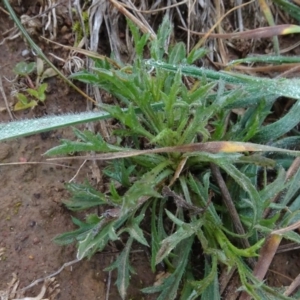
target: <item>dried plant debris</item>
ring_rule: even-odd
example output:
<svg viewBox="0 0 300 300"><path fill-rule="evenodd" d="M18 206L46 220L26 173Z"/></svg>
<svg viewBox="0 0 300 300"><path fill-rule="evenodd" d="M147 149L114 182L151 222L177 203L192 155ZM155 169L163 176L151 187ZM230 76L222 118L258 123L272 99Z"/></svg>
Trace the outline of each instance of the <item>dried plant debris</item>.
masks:
<svg viewBox="0 0 300 300"><path fill-rule="evenodd" d="M13 276L12 280L8 284L6 290L0 290L0 300L53 300L57 299L57 296L60 292L59 284L56 281L54 277L49 279L46 279L38 295L34 297L26 297L24 293L24 289L19 289L19 285L20 281L17 276L15 272L11 275Z"/></svg>
<svg viewBox="0 0 300 300"><path fill-rule="evenodd" d="M0 250L0 260L2 260L4 256L5 252L6 249L3 247L1 247ZM0 150L0 154L1 156L1 152ZM5 153L4 155L6 155Z"/></svg>

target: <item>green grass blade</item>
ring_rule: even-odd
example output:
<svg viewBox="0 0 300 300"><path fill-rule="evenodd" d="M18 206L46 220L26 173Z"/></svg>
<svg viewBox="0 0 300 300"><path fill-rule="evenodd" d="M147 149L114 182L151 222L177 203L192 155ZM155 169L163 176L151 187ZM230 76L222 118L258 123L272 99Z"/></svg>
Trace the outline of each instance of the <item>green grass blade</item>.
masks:
<svg viewBox="0 0 300 300"><path fill-rule="evenodd" d="M82 113L70 114L55 116L49 116L36 119L27 119L5 123L0 123L0 141L8 140L10 139L27 136L56 129L75 125L90 122L111 118L110 114L106 112L84 112ZM157 110L163 107L163 103L157 103L152 105L153 110ZM136 113L140 113L140 109L136 109ZM128 111L125 108L124 111Z"/></svg>
<svg viewBox="0 0 300 300"><path fill-rule="evenodd" d="M36 119L28 119L10 122L5 124L1 123L0 126L0 141L26 136L38 133L52 130L73 125L110 118L110 115L105 112L85 112L83 113L62 115L56 116L49 116Z"/></svg>
<svg viewBox="0 0 300 300"><path fill-rule="evenodd" d="M227 72L219 72L203 68L199 68L194 66L175 65L167 64L161 61L147 60L146 64L153 67L160 68L164 70L173 72L177 72L179 67L181 70L183 75L201 78L205 77L212 80L224 80L225 82L251 87L251 89L255 88L257 92L264 92L265 96L270 95L284 96L293 98L300 99L300 79L276 79L260 78L252 76L244 75L239 75Z"/></svg>
<svg viewBox="0 0 300 300"><path fill-rule="evenodd" d="M294 18L299 21L300 21L300 11L299 6L296 5L287 0L273 0L273 2L277 4L282 9Z"/></svg>
<svg viewBox="0 0 300 300"><path fill-rule="evenodd" d="M258 62L262 63L273 64L294 63L300 63L300 56L275 56L263 55L259 55L257 56L252 56L241 59L234 60L230 62L227 66L238 65L236 64L247 63Z"/></svg>
<svg viewBox="0 0 300 300"><path fill-rule="evenodd" d="M277 121L271 124L266 126L259 132L254 136L253 141L262 143L269 142L271 138L272 140L273 141L282 136L288 132L296 126L300 121L300 101L297 101L287 114L283 117Z"/></svg>
<svg viewBox="0 0 300 300"><path fill-rule="evenodd" d="M275 22L270 8L268 4L267 4L265 0L259 0L258 2L260 6L261 10L263 13L270 26L275 26ZM277 55L279 55L279 44L278 37L275 35L273 38L273 44L274 50Z"/></svg>

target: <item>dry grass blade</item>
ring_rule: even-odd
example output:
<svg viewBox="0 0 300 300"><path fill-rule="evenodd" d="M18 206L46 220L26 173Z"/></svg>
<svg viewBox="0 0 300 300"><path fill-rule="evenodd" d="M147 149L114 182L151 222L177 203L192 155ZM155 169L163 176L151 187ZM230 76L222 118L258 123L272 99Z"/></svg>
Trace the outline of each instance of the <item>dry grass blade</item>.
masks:
<svg viewBox="0 0 300 300"><path fill-rule="evenodd" d="M33 287L39 283L46 281L54 277L63 271L65 268L70 266L74 264L79 262L81 260L76 259L75 260L67 262L62 265L60 269L53 273L49 275L44 277L45 278L40 278L36 280L27 286L21 289L20 292L24 292L29 289Z"/></svg>
<svg viewBox="0 0 300 300"><path fill-rule="evenodd" d="M265 66L249 67L240 65L234 66L231 69L231 66L230 66L230 70L237 70L250 73L263 72L268 73L281 72L280 76L274 78L283 77L285 76L282 76L282 72L289 74L290 72L294 72L299 69L300 65L299 63L291 63L289 64L273 65ZM229 68L228 66L226 69L227 71ZM221 63L216 65L220 65L221 67Z"/></svg>
<svg viewBox="0 0 300 300"><path fill-rule="evenodd" d="M285 296L290 296L300 285L300 273L293 281L291 284L284 293Z"/></svg>
<svg viewBox="0 0 300 300"><path fill-rule="evenodd" d="M298 64L294 66L290 66L290 68L284 72L274 78L278 78L281 77L283 78L287 78L287 76L292 74L293 73L298 72L300 68L300 64Z"/></svg>
<svg viewBox="0 0 300 300"><path fill-rule="evenodd" d="M0 10L4 13L9 16L9 14L4 8L0 7Z"/></svg>
<svg viewBox="0 0 300 300"><path fill-rule="evenodd" d="M231 218L237 233L241 235L245 235L245 231L242 224L235 206L232 199L225 182L221 174L219 167L212 163L211 162L211 167L212 173L220 189L223 201L226 207ZM246 248L250 247L250 243L249 242L246 238L241 238L241 242L244 248Z"/></svg>
<svg viewBox="0 0 300 300"><path fill-rule="evenodd" d="M9 163L0 163L0 166L9 166L18 165L16 166L25 165L36 165L41 164L57 166L66 168L75 169L74 167L69 166L62 164L51 163L43 162L11 162Z"/></svg>
<svg viewBox="0 0 300 300"><path fill-rule="evenodd" d="M271 263L279 245L281 241L281 236L274 234L269 237L262 248L261 249L260 253L260 257L253 272L253 273L259 280L263 280L264 277Z"/></svg>
<svg viewBox="0 0 300 300"><path fill-rule="evenodd" d="M244 29L243 21L242 12L241 10L242 0L236 0L236 5L237 3L238 8L236 12L238 21L239 31L243 31Z"/></svg>
<svg viewBox="0 0 300 300"><path fill-rule="evenodd" d="M195 206L186 201L187 200L181 197L181 196L177 194L168 187L170 186L164 186L162 190L162 195L165 197L172 197L177 207L183 208L187 210L189 210L194 214L199 214L204 212L210 204L211 203L209 200L206 207L202 208Z"/></svg>
<svg viewBox="0 0 300 300"><path fill-rule="evenodd" d="M146 18L144 17L142 13L136 11L135 14L138 19L143 23L146 28L148 28L149 33L154 35L156 38L156 34L155 32L148 22ZM132 10L136 9L135 5L133 4L131 0L123 0ZM141 6L146 7L146 2L142 1Z"/></svg>
<svg viewBox="0 0 300 300"><path fill-rule="evenodd" d="M101 59L102 60L106 60L115 67L119 69L121 68L116 62L108 57L105 56L93 51L89 50L82 49L78 47L75 47L64 45L54 41L52 41L44 37L40 37L50 43L52 43L66 49L72 50L76 52L87 56L91 58Z"/></svg>
<svg viewBox="0 0 300 300"><path fill-rule="evenodd" d="M282 152L299 155L299 151L295 151L266 146L257 144L250 143L236 142L227 142L223 141L221 142L217 142L197 143L178 146L158 148L146 150L133 150L129 149L128 151L113 152L94 155L95 156L82 156L64 157L50 158L47 160L68 159L76 159L99 160L111 160L119 158L125 158L137 156L142 155L160 153L167 153L178 152L182 153L201 152L219 153L222 152L226 153L249 152L247 151L260 152L267 151Z"/></svg>
<svg viewBox="0 0 300 300"><path fill-rule="evenodd" d="M24 296L24 289L19 290L19 285L20 281L15 273L12 273L13 277L11 281L8 285L5 291L0 291L0 299L3 300L52 300L57 299L57 296L60 292L60 287L55 278L48 278L44 280L43 286L42 286L38 295L34 297L30 297ZM47 298L44 298L46 294L47 294Z"/></svg>
<svg viewBox="0 0 300 300"><path fill-rule="evenodd" d="M222 39L218 39L217 41L219 53L221 57L221 60L223 64L227 64L228 62L228 54L227 56L228 51L225 47L224 41ZM215 1L216 11L217 15L217 19L221 19L221 16L224 15L224 5L221 5L220 1ZM223 31L221 27L221 26L220 22L216 28L218 33L222 33ZM237 12L241 12L240 8ZM190 34L191 32L189 31L188 33Z"/></svg>
<svg viewBox="0 0 300 300"><path fill-rule="evenodd" d="M0 91L4 100L6 108L7 111L9 115L11 120L14 120L14 116L13 116L9 106L7 98L3 87L2 81L2 77L0 74Z"/></svg>
<svg viewBox="0 0 300 300"><path fill-rule="evenodd" d="M270 26L275 26L275 24L273 16L271 12L271 10L269 6L266 2L265 0L260 0L258 1L262 11L264 14L267 21ZM278 37L274 35L273 39L274 50L277 56L278 54L279 56L279 50L280 52L279 45Z"/></svg>
<svg viewBox="0 0 300 300"><path fill-rule="evenodd" d="M297 243L288 243L290 244L280 245L278 248L276 254L295 250L300 249L300 245Z"/></svg>
<svg viewBox="0 0 300 300"><path fill-rule="evenodd" d="M98 1L94 0L88 11L89 11L89 24L90 38L90 42L89 49L95 53L98 51L99 43L99 39L100 29L103 22L107 13L108 3L107 1ZM98 105L100 105L103 103L101 95L98 87L89 85L87 88L94 96ZM106 121L102 120L100 123L100 130L104 137L107 138L111 135L110 134ZM87 64L89 69L93 68L95 64L94 60L90 59L92 57L86 54ZM111 46L113 52L118 54L118 47ZM88 127L90 131L94 131L94 124L89 124ZM88 102L88 110L92 111L93 107ZM109 38L113 35L109 34ZM103 56L102 59L106 59Z"/></svg>
<svg viewBox="0 0 300 300"><path fill-rule="evenodd" d="M188 158L186 157L184 157L180 162L177 167L173 177L170 182L169 185L169 187L172 186L179 177L185 165Z"/></svg>
<svg viewBox="0 0 300 300"><path fill-rule="evenodd" d="M189 1L190 0L183 0L183 1L160 8L156 9L145 10L137 9L125 4L122 5L127 8L128 8L133 11L135 11L141 13L147 14L151 14L162 11L179 6Z"/></svg>
<svg viewBox="0 0 300 300"><path fill-rule="evenodd" d="M144 34L149 33L152 40L156 39L156 35L149 25L148 27L143 23L136 17L126 9L126 7L119 2L114 0L110 0L110 1L120 12L121 13L128 18L140 28L140 29Z"/></svg>
<svg viewBox="0 0 300 300"><path fill-rule="evenodd" d="M243 32L239 32L226 34L200 33L202 32L189 31L193 34L199 35L200 36L204 36L204 38L209 38L232 39L239 38L248 39L252 39L267 38L276 36L280 35L284 35L293 33L300 32L300 27L296 25L290 24L284 24L282 25L278 25L270 27L263 27ZM187 30L183 27L178 27L184 30Z"/></svg>
<svg viewBox="0 0 300 300"><path fill-rule="evenodd" d="M229 270L226 268L224 268L221 273L219 277L220 293L223 297L223 295L230 282L232 278L238 278L236 277L232 277L235 275L236 269L237 268L231 268L233 269ZM238 287L238 283L237 286L235 287Z"/></svg>
<svg viewBox="0 0 300 300"><path fill-rule="evenodd" d="M218 20L215 24L208 32L203 34L203 38L198 42L194 48L197 49L201 47L205 42L207 39L212 33L217 26L221 23L223 19L229 15L231 13L241 7L247 6L248 5L254 2L254 0L252 0L239 6L235 7L231 9ZM184 30L186 29L184 28L183 28Z"/></svg>
<svg viewBox="0 0 300 300"><path fill-rule="evenodd" d="M300 221L293 223L292 225L288 226L287 227L272 231L271 235L272 234L278 234L278 235L294 230L300 227Z"/></svg>

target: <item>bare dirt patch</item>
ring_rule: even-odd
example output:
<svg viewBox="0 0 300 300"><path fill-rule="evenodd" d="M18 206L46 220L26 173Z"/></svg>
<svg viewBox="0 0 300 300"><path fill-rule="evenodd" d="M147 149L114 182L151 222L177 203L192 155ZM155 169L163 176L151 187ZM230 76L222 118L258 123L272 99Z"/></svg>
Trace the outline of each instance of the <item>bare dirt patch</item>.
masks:
<svg viewBox="0 0 300 300"><path fill-rule="evenodd" d="M65 166L59 166L44 164L5 166L0 166L1 195L0 200L0 226L1 230L0 239L0 290L6 292L15 272L20 281L19 289L23 288L36 279L47 276L59 269L63 264L76 258L76 245L64 247L55 244L52 240L56 235L74 229L70 216L70 212L64 208L61 201L70 198L64 187L64 183L69 181L75 174L82 162L73 161ZM104 268L114 261L118 253L109 249L103 254L97 254L90 260L85 260L66 268L56 278L61 293L55 299L105 299L107 292L109 296L108 299L120 299L118 292L114 285L116 278L115 272L110 273L102 272ZM0 144L0 163L27 161L25 162L37 162L44 161L42 154L48 149L58 144L60 138L73 138L72 129L64 129L7 142ZM51 88L47 95L46 106L40 106L33 110L21 111L15 115L17 119L38 117L47 114L58 114L82 111L86 109L86 102L82 97L72 91L58 78L54 77L47 81ZM17 62L24 60L21 54L26 47L21 38L15 40L0 46L0 73L2 78L4 89L10 105L13 100L10 96L11 86L4 78L11 79L15 76L12 71ZM145 251L139 251L132 255L132 263L138 275L131 280L135 283L129 291L129 299L152 299L144 296L139 292L140 288L152 285L154 280L154 276L148 268L148 258ZM0 11L0 25L3 32L14 25L4 13ZM87 178L91 178L92 174L89 163L80 172L75 181L80 182ZM25 292L25 296L37 296L43 284L39 285ZM7 110L0 113L0 122L8 122L10 118ZM0 107L5 108L4 99L0 95ZM111 282L110 289L108 283Z"/></svg>

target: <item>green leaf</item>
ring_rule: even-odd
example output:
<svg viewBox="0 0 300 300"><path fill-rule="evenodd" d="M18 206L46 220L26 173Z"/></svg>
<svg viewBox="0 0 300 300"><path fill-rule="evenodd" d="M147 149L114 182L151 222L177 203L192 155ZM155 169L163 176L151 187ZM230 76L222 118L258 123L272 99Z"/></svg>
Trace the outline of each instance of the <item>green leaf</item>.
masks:
<svg viewBox="0 0 300 300"><path fill-rule="evenodd" d="M263 190L259 192L262 202L267 204L271 202L269 201L272 199L279 193L284 189L285 185L285 179L286 173L284 169L283 168L279 168L277 177L273 182L266 186Z"/></svg>
<svg viewBox="0 0 300 300"><path fill-rule="evenodd" d="M300 61L300 57L298 56L286 56L278 55L274 56L270 55L259 55L257 56L251 56L241 59L234 60L227 64L227 66L235 65L243 63L248 63L257 62L270 64L274 64L293 63L299 63Z"/></svg>
<svg viewBox="0 0 300 300"><path fill-rule="evenodd" d="M46 97L45 93L48 87L48 84L46 83L41 84L38 88L38 93L39 97L38 99L43 102L45 101Z"/></svg>
<svg viewBox="0 0 300 300"><path fill-rule="evenodd" d="M300 185L299 187L300 177L300 169L298 169L295 175L289 181L289 186L287 191L284 196L280 201L279 203L284 206L288 205L295 196L299 195Z"/></svg>
<svg viewBox="0 0 300 300"><path fill-rule="evenodd" d="M253 141L261 143L269 142L271 140L273 141L287 133L296 126L300 121L300 101L297 101L289 111L288 113L283 116L285 117L283 117L277 121L269 125L263 127L263 129L261 130L254 136Z"/></svg>
<svg viewBox="0 0 300 300"><path fill-rule="evenodd" d="M23 61L18 63L17 63L13 69L14 72L18 75L24 76L28 75L34 71L36 67L36 63L35 62L27 63Z"/></svg>
<svg viewBox="0 0 300 300"><path fill-rule="evenodd" d="M299 6L296 5L286 0L274 0L274 4L275 3L289 15L296 19L296 20L300 21L300 13Z"/></svg>
<svg viewBox="0 0 300 300"><path fill-rule="evenodd" d="M217 257L212 255L211 259L212 261L211 266L207 259L205 259L205 276L203 280L190 282L192 283L191 284L195 290L194 296L189 299L197 299L197 297L202 296L201 299L205 300L206 299L220 299L219 291L218 289L219 285L218 281L217 262Z"/></svg>
<svg viewBox="0 0 300 300"><path fill-rule="evenodd" d="M67 201L63 201L63 202L68 208L69 209L73 211L78 211L93 207L95 207L99 205L107 204L108 200L105 196L105 195L100 192L96 190L87 183L85 184L67 183L66 186L67 190L72 193L72 197L71 199Z"/></svg>
<svg viewBox="0 0 300 300"><path fill-rule="evenodd" d="M267 96L272 95L290 97L296 99L300 99L300 79L277 79L259 78L252 76L226 72L219 72L207 69L195 67L196 66L173 65L165 63L161 61L157 61L153 60L146 60L146 65L148 65L160 69L172 72L177 72L179 67L183 75L200 78L204 76L211 80L222 80L225 82L239 85L243 86L245 90L255 93L264 92L261 95ZM250 102L248 105L254 104Z"/></svg>
<svg viewBox="0 0 300 300"><path fill-rule="evenodd" d="M150 48L151 57L157 60L162 60L164 55L167 51L167 47L168 39L171 33L172 29L169 19L167 14L165 14L162 23L158 29L157 38L156 40L152 41Z"/></svg>
<svg viewBox="0 0 300 300"><path fill-rule="evenodd" d="M107 119L112 117L109 113L105 112L84 112L82 113L71 114L52 116L48 116L40 118L30 120L26 119L7 123L0 123L0 141L16 138L49 131L56 129L70 126L74 125ZM162 108L164 104L160 103L150 104L154 112ZM141 112L139 108L135 108L137 113ZM123 110L126 111L126 109Z"/></svg>
<svg viewBox="0 0 300 300"><path fill-rule="evenodd" d="M186 56L186 48L184 43L182 42L178 42L180 43L176 43L172 49L169 54L168 61L168 63L173 64L177 64L182 63Z"/></svg>
<svg viewBox="0 0 300 300"><path fill-rule="evenodd" d="M216 85L216 83L215 82L211 82L199 87L198 84L195 85L192 90L188 91L188 103L193 104L191 103L197 102L200 104L202 104L209 93Z"/></svg>
<svg viewBox="0 0 300 300"><path fill-rule="evenodd" d="M257 223L258 219L262 217L263 212L264 208L259 194L255 186L253 185L248 177L237 169L232 163L227 160L230 158L229 154L225 156L217 154L205 153L204 152L197 155L202 159L207 160L216 164L220 166L224 171L230 175L241 188L247 192L251 200L252 206L252 214L251 218L253 223L249 229ZM231 160L234 159L234 156L231 156Z"/></svg>
<svg viewBox="0 0 300 300"><path fill-rule="evenodd" d="M125 160L121 159L119 160L113 160L111 164L106 168L103 171L104 174L122 184L122 186L126 187L130 187L131 183L130 180L130 176L132 176L132 174L136 167L135 165L129 165L128 168L125 164Z"/></svg>
<svg viewBox="0 0 300 300"><path fill-rule="evenodd" d="M52 68L47 68L43 73L40 79L40 82L43 82L45 79L53 77L58 75L56 71Z"/></svg>
<svg viewBox="0 0 300 300"><path fill-rule="evenodd" d="M153 201L151 219L151 268L154 273L155 271L156 262L155 260L160 247L161 242L167 235L164 228L164 207L166 203L166 199L162 199L159 204L158 211L157 213L157 202L158 198Z"/></svg>
<svg viewBox="0 0 300 300"><path fill-rule="evenodd" d="M179 286L183 278L182 278L185 272L189 259L192 244L194 239L191 237L184 240L178 244L175 250L174 258L172 262L174 266L174 272L169 275L161 284L162 285L142 289L142 292L147 293L152 293L161 292L157 300L164 300L166 299L171 300L175 299L179 291Z"/></svg>
<svg viewBox="0 0 300 300"><path fill-rule="evenodd" d="M300 244L300 235L294 231L288 231L290 232L286 232L281 235L286 239L297 243L298 244Z"/></svg>
<svg viewBox="0 0 300 300"><path fill-rule="evenodd" d="M121 148L107 144L99 134L95 134L90 131L84 131L82 132L75 128L73 128L74 134L83 141L72 141L63 139L60 141L61 145L55 147L45 152L44 156L45 155L51 156L56 155L71 154L75 152L87 151L110 152L122 149Z"/></svg>
<svg viewBox="0 0 300 300"><path fill-rule="evenodd" d="M143 245L149 247L148 243L144 236L143 231L140 227L140 224L142 220L143 220L145 216L145 212L148 206L147 202L146 205L144 205L141 211L137 217L131 217L127 223L124 231L127 231L130 235L133 238Z"/></svg>
<svg viewBox="0 0 300 300"><path fill-rule="evenodd" d="M184 221L183 221L179 218L176 217L176 216L166 209L166 211L165 209L167 215L173 223L180 227L184 225L185 224Z"/></svg>
<svg viewBox="0 0 300 300"><path fill-rule="evenodd" d="M130 19L127 19L127 23L129 27L133 37L135 46L135 50L138 57L138 58L142 58L143 53L145 45L146 45L148 40L150 36L150 34L145 34L141 36L138 28Z"/></svg>
<svg viewBox="0 0 300 300"><path fill-rule="evenodd" d="M266 103L266 101L259 101L261 102L253 107L249 107L246 111L242 116L241 119L232 126L225 136L225 140L227 138L234 140L241 141L248 141L260 131L263 123L266 117L270 112L271 107L274 103Z"/></svg>
<svg viewBox="0 0 300 300"><path fill-rule="evenodd" d="M36 64L37 74L39 78L41 76L44 69L44 62L41 58L37 57L36 61L38 62Z"/></svg>
<svg viewBox="0 0 300 300"><path fill-rule="evenodd" d="M211 176L210 172L206 172L201 179L201 181L196 179L192 174L189 174L188 180L188 184L190 187L191 191L192 191L197 195L197 199L198 201L196 204L200 207L206 207L210 198L209 193L210 195L210 176ZM210 218L214 221L213 222L216 226L220 226L222 225L222 221L214 205L209 205L206 210L206 212L210 214Z"/></svg>
<svg viewBox="0 0 300 300"><path fill-rule="evenodd" d="M39 99L39 95L37 90L29 88L28 87L27 91L29 94L37 99Z"/></svg>
<svg viewBox="0 0 300 300"><path fill-rule="evenodd" d="M203 48L197 48L199 49L194 48L189 54L190 55L188 55L186 60L187 64L191 64L195 62L196 60L200 59L205 56L208 52L208 50Z"/></svg>
<svg viewBox="0 0 300 300"><path fill-rule="evenodd" d="M177 245L179 243L195 234L199 228L203 225L203 221L199 220L194 223L184 224L177 229L175 233L170 236L166 238L161 242L161 246L157 254L156 259L156 264L160 263L161 261L167 257L170 253ZM168 215L171 215L170 211Z"/></svg>
<svg viewBox="0 0 300 300"><path fill-rule="evenodd" d="M79 236L86 234L96 225L94 224L88 224L79 220L74 217L72 217L72 219L73 223L80 227L80 228L73 231L67 232L64 233L57 236L53 239L54 241L55 242L60 245L66 245L71 243L78 239Z"/></svg>
<svg viewBox="0 0 300 300"><path fill-rule="evenodd" d="M138 99L141 95L141 91L138 86L134 80L137 76L135 74L131 74L125 70L110 70L94 68L95 75L86 72L74 74L73 73L72 78L77 79L83 82L93 84L100 87L118 98L122 101L127 104L129 100L134 100Z"/></svg>
<svg viewBox="0 0 300 300"><path fill-rule="evenodd" d="M206 258L205 261L205 280L207 280L206 284L204 284L204 285L200 287L200 285L195 286L195 288L198 292L198 295L201 295L201 299L203 300L208 299L221 299L219 282L217 266L217 259L214 257L212 257L212 262L211 266ZM204 293L199 293L198 287L203 288L206 286L206 287L203 292Z"/></svg>
<svg viewBox="0 0 300 300"><path fill-rule="evenodd" d="M143 199L147 200L148 198L153 197L160 198L161 196L156 190L156 184L163 178L169 175L171 171L167 169L163 172L162 172L169 164L168 160L155 167L153 170L152 170L145 174L140 179L135 181L133 185L127 190L123 197L122 213L126 214L127 212L137 208L142 203Z"/></svg>
<svg viewBox="0 0 300 300"><path fill-rule="evenodd" d="M300 210L300 195L289 205L288 209L293 212L299 210Z"/></svg>
<svg viewBox="0 0 300 300"><path fill-rule="evenodd" d="M30 103L28 99L25 95L21 93L17 93L16 96L16 98L20 101L20 105L21 104L24 106L28 105Z"/></svg>
<svg viewBox="0 0 300 300"><path fill-rule="evenodd" d="M33 100L32 99L29 103L25 104L24 104L21 102L17 102L14 107L14 111L15 111L31 108L35 108L33 107L37 106L37 102Z"/></svg>
<svg viewBox="0 0 300 300"><path fill-rule="evenodd" d="M86 234L84 238L79 241L77 252L77 259L81 260L85 257L90 257L97 251L101 251L105 247L109 240L117 240L118 236L115 234L114 221L110 222L107 225L105 219L101 219L98 224L94 225L92 229Z"/></svg>
<svg viewBox="0 0 300 300"><path fill-rule="evenodd" d="M115 106L111 106L105 105L104 107L111 115L112 116L117 119L123 124L129 127L134 133L142 136L146 136L147 138L152 139L153 135L143 127L133 107L134 106L130 106L126 112L123 112L120 107Z"/></svg>
<svg viewBox="0 0 300 300"><path fill-rule="evenodd" d="M130 273L134 273L133 269L130 265L129 260L129 256L133 240L133 239L134 238L130 237L127 242L125 247L121 253L118 257L115 262L113 262L110 266L105 269L105 271L111 271L117 268L118 272L116 284L118 288L118 290L123 300L124 299L125 299L127 293L127 289L129 285Z"/></svg>
<svg viewBox="0 0 300 300"><path fill-rule="evenodd" d="M81 71L70 75L70 78L73 79L80 80L80 81L85 83L97 85L99 83L99 79L97 75L89 72L87 71Z"/></svg>

